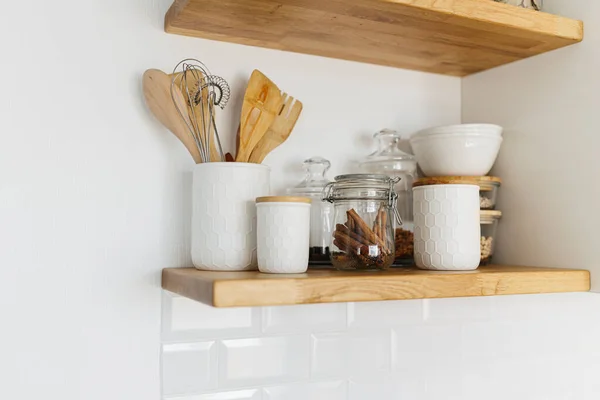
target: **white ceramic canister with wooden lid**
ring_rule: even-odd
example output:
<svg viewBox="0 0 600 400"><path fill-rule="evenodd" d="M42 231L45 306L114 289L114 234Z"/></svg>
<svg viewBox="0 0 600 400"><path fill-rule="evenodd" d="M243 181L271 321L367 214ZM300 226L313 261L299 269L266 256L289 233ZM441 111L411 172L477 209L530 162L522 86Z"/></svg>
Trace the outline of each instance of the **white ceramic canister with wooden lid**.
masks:
<svg viewBox="0 0 600 400"><path fill-rule="evenodd" d="M414 235L415 262L419 268L431 270L475 270L480 264L480 219L479 186L463 184L444 184L413 187L413 204L415 228Z"/></svg>
<svg viewBox="0 0 600 400"><path fill-rule="evenodd" d="M260 272L269 273L302 273L307 271L309 252L311 199L307 197L281 196L268 196L256 198L257 218L257 245L258 267Z"/></svg>

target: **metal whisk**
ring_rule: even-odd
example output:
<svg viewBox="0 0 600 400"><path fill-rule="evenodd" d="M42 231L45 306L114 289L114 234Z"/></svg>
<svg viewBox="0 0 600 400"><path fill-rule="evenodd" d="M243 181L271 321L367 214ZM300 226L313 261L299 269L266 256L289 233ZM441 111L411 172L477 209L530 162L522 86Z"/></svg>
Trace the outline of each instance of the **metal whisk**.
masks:
<svg viewBox="0 0 600 400"><path fill-rule="evenodd" d="M222 110L226 105L230 97L230 88L227 82L222 78L211 74L205 64L196 59L185 59L177 64L173 70L171 88L171 96L180 115L186 124L197 146L203 162L218 161L225 161L221 144L215 121L215 106L219 106ZM174 91L180 89L187 103L187 109L182 109L181 105L175 100Z"/></svg>

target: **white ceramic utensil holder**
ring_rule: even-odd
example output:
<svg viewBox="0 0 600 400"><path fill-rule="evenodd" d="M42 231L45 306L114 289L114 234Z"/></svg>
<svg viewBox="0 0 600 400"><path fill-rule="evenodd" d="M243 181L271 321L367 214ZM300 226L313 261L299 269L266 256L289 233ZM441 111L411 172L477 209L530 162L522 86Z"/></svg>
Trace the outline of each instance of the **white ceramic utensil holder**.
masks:
<svg viewBox="0 0 600 400"><path fill-rule="evenodd" d="M446 184L442 185L421 186L413 188L414 224L415 224L414 237L415 261L418 268L430 270L475 270L480 264L480 220L479 186L475 185Z"/></svg>
<svg viewBox="0 0 600 400"><path fill-rule="evenodd" d="M192 261L196 269L218 271L232 271L253 270L257 269L256 248L256 215L255 198L270 194L270 168L259 164L228 162L209 162L195 165L193 172L192 241L191 246Z"/></svg>
<svg viewBox="0 0 600 400"><path fill-rule="evenodd" d="M311 198L282 196L261 197L256 200L257 214L257 246L259 271L266 273L303 273L308 269L311 208Z"/></svg>

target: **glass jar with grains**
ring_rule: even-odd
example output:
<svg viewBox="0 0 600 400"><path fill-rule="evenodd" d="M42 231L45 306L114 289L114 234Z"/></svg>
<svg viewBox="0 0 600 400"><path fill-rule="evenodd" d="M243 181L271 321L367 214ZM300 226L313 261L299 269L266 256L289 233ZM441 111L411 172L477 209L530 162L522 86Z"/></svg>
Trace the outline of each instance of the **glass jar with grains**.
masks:
<svg viewBox="0 0 600 400"><path fill-rule="evenodd" d="M398 132L388 129L384 129L372 135L377 144L377 150L365 158L360 164L361 172L386 175L391 178L400 178L395 185L394 190L398 197L397 202L397 210L403 222L402 226L396 226L394 230L395 244L395 258L394 265L414 265L414 232L413 213L412 184L417 175L417 162L414 156L405 152L400 149L402 138Z"/></svg>
<svg viewBox="0 0 600 400"><path fill-rule="evenodd" d="M331 262L335 268L342 270L383 270L389 268L394 260L395 244L393 232L393 218L396 217L398 224L402 223L396 208L397 195L394 191L394 185L399 179L392 179L385 175L367 174L338 175L333 183L328 184L324 191L323 199L333 204L334 208L334 229L330 250Z"/></svg>
<svg viewBox="0 0 600 400"><path fill-rule="evenodd" d="M492 210L481 210L480 213L481 235L480 243L481 247L481 254L480 265L487 265L491 263L495 245L494 240L498 222L502 215L502 211Z"/></svg>

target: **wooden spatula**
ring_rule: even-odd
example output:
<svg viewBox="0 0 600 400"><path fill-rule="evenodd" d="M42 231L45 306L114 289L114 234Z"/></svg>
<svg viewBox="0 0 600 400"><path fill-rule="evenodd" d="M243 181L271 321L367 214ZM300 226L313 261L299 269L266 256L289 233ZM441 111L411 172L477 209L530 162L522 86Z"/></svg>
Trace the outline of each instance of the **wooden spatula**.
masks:
<svg viewBox="0 0 600 400"><path fill-rule="evenodd" d="M156 118L180 140L188 150L196 163L201 163L201 157L199 151L186 123L186 119L189 124L189 116L184 112L183 119L178 111L171 94L171 78L165 73L156 69L148 69L143 76L143 90L146 103L149 108ZM182 94L177 87L175 89L174 96L181 110L186 110L186 102Z"/></svg>
<svg viewBox="0 0 600 400"><path fill-rule="evenodd" d="M247 162L254 148L267 131L281 108L282 100L280 89L274 83L258 70L254 70L250 78L245 94L242 109L241 117L240 144L238 152L236 156L236 161L241 162Z"/></svg>
<svg viewBox="0 0 600 400"><path fill-rule="evenodd" d="M284 93L283 95L284 103L279 113L275 118L269 129L257 144L253 150L248 162L257 163L261 163L270 152L284 142L288 138L298 119L303 107L301 102Z"/></svg>

